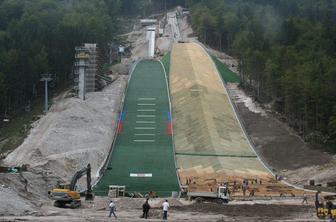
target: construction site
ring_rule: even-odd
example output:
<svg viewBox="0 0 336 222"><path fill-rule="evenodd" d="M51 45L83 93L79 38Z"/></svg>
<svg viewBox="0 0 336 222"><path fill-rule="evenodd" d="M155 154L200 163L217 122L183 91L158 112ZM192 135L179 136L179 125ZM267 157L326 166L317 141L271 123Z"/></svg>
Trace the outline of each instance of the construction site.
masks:
<svg viewBox="0 0 336 222"><path fill-rule="evenodd" d="M66 91L55 97L49 111L33 124L28 136L21 145L1 159L0 166L11 171L0 173L0 221L107 221L109 200L116 201L118 221L141 221L142 205L148 197L151 208L148 221L162 221L162 204L167 198L171 208L168 219L172 221L322 221L327 219L324 206L316 204L316 199L323 205L328 199L335 201L333 213L336 218L336 184L336 156L319 150L311 150L293 130L255 102L238 87L239 83L226 78L227 74L238 77L237 62L234 58L205 46L192 36L193 31L186 16L179 7L155 19L138 21L131 32L126 35L133 46L130 57L122 58L120 63L110 68L112 75L106 78L106 86L100 91L95 91L95 44L89 44L76 48L75 96ZM69 195L67 201L57 198L64 194ZM305 198L308 203L302 204Z"/></svg>

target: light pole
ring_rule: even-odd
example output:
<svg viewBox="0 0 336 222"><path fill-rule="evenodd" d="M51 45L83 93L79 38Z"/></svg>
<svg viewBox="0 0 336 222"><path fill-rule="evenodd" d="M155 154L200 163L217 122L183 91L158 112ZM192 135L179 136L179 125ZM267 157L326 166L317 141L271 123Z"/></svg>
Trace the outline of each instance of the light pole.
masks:
<svg viewBox="0 0 336 222"><path fill-rule="evenodd" d="M51 75L52 74L47 73L45 74L40 75L42 76L40 80L40 81L44 81L45 83L45 107L44 112L47 113L48 109L48 82L52 80Z"/></svg>

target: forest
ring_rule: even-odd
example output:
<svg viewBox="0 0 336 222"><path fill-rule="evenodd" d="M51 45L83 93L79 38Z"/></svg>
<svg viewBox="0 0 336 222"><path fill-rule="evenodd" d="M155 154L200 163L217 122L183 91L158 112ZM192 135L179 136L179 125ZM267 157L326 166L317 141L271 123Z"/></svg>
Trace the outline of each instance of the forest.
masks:
<svg viewBox="0 0 336 222"><path fill-rule="evenodd" d="M42 73L52 73L54 78L53 84L56 89L63 88L70 83L72 67L74 60L74 48L86 42L97 43L103 54L108 44L122 29L120 21L123 18L135 18L139 16L144 17L155 11L162 11L179 3L175 0L158 0L154 1L148 0L77 0L0 0L0 120L0 126L5 115L13 116L17 115L28 106L32 105L36 99L44 93L43 84L39 81Z"/></svg>
<svg viewBox="0 0 336 222"><path fill-rule="evenodd" d="M308 141L314 144L327 145L336 152L336 11L336 0L240 0L214 0L210 1L194 0L187 0L185 3L192 11L191 22L195 33L202 42L212 47L225 52L238 59L241 79L241 86L250 92L255 99L266 106L271 108L279 114Z"/></svg>

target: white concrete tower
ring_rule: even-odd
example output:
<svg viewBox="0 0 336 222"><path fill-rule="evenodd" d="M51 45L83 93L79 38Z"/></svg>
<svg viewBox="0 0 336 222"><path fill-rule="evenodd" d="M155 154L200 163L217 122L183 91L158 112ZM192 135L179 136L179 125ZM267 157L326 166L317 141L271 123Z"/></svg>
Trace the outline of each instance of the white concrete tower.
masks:
<svg viewBox="0 0 336 222"><path fill-rule="evenodd" d="M147 37L149 42L148 47L148 56L152 58L154 58L155 48L155 27L148 27L147 30Z"/></svg>

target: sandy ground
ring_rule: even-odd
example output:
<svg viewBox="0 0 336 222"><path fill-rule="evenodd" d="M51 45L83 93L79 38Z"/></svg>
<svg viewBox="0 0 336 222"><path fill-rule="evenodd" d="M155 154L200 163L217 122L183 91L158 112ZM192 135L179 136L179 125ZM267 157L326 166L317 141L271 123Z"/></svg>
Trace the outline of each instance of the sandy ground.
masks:
<svg viewBox="0 0 336 222"><path fill-rule="evenodd" d="M113 138L115 128L117 121L122 98L126 84L127 78L120 76L117 80L107 87L101 92L88 93L85 102L75 97L59 99L53 105L47 114L35 123L29 135L20 146L6 157L4 163L9 166L20 166L27 163L31 168L41 167L57 175L65 180L71 178L74 173L83 168L89 163L91 164L93 181L96 177L96 173L108 154Z"/></svg>
<svg viewBox="0 0 336 222"><path fill-rule="evenodd" d="M301 205L300 201L293 201L249 202L233 202L228 205L222 205L211 203L197 203L176 199L168 199L170 206L168 217L169 221L222 221L319 221L315 215L315 210L313 204ZM63 220L68 221L115 221L115 218L108 218L107 206L109 201L108 198L97 198L92 202L84 202L82 207L75 209L61 209L52 207L49 203L41 206L42 212L36 212L30 215L22 216L8 216L0 218L0 221L59 221ZM149 220L141 219L143 199L134 199L124 198L114 200L116 204L117 208L116 214L118 218L117 221L161 221L162 215L161 206L164 200L162 199L154 199L149 201L151 208L149 215Z"/></svg>
<svg viewBox="0 0 336 222"><path fill-rule="evenodd" d="M32 169L28 172L24 172L21 174L0 174L0 218L5 215L27 215L39 213L42 205L46 204L50 204L50 200L47 193L60 179L59 177L48 173L40 169ZM25 191L25 186L24 179L28 180L27 189Z"/></svg>
<svg viewBox="0 0 336 222"><path fill-rule="evenodd" d="M24 164L29 164L28 171L21 174L0 174L0 185L2 188L0 191L0 214L19 214L23 212L33 212L37 210L40 203L46 201L51 202L47 198L47 191L51 189L59 182L69 182L75 172L83 168L90 162L92 169L92 176L93 182L97 177L98 170L104 162L109 152L113 138L115 127L117 123L121 101L126 84L127 77L121 75L117 80L100 92L91 93L87 94L87 100L82 101L75 97L67 98L57 98L54 103L49 112L37 122L36 121L30 133L21 146L8 155L2 164L10 166L20 166ZM28 192L24 192L24 182L26 178L28 187ZM81 189L85 183L84 179L79 181L78 186ZM10 200L10 205L6 204L8 199Z"/></svg>

